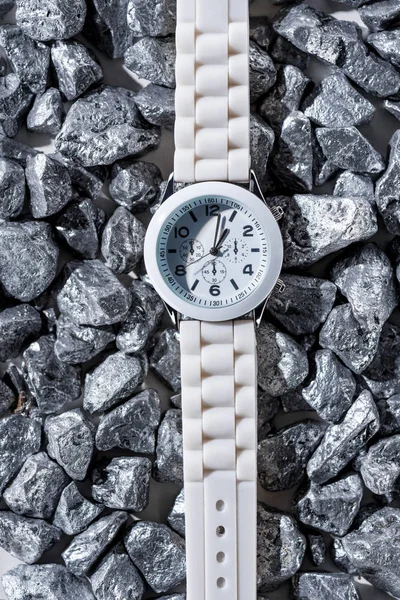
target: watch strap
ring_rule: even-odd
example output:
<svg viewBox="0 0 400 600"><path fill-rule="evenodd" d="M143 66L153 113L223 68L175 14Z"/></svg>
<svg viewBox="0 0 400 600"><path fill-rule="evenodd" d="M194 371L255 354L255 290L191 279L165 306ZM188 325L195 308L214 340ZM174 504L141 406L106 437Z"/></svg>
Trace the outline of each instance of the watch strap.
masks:
<svg viewBox="0 0 400 600"><path fill-rule="evenodd" d="M219 181L244 182L249 180L250 158L249 48L249 0L177 0L176 59L176 100L174 180L181 182Z"/></svg>

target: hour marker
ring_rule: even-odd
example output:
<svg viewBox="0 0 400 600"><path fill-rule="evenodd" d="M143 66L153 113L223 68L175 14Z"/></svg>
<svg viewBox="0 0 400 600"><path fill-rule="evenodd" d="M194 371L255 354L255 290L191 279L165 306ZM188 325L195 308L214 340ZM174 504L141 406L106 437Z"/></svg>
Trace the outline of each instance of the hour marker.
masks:
<svg viewBox="0 0 400 600"><path fill-rule="evenodd" d="M200 280L196 279L191 288L191 291L194 291L199 283L199 281Z"/></svg>
<svg viewBox="0 0 400 600"><path fill-rule="evenodd" d="M231 279L230 281L235 290L238 290L239 288L237 284L234 279Z"/></svg>
<svg viewBox="0 0 400 600"><path fill-rule="evenodd" d="M168 253L175 253L178 251L175 249L168 249Z"/></svg>
<svg viewBox="0 0 400 600"><path fill-rule="evenodd" d="M198 219L197 218L193 211L189 211L189 214L194 222L197 222Z"/></svg>
<svg viewBox="0 0 400 600"><path fill-rule="evenodd" d="M237 215L237 211L235 210L234 210L231 215L229 219L230 222L232 222L236 216Z"/></svg>
<svg viewBox="0 0 400 600"><path fill-rule="evenodd" d="M258 248L253 248L252 247L251 252L260 252L260 249Z"/></svg>

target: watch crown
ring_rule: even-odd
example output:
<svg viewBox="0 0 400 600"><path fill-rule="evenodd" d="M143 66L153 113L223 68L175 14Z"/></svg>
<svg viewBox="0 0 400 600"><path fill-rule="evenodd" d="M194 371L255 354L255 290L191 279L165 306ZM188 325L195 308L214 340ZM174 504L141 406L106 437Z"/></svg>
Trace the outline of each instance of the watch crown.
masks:
<svg viewBox="0 0 400 600"><path fill-rule="evenodd" d="M273 206L271 209L271 211L276 221L279 221L284 215L284 211L282 207L280 206Z"/></svg>
<svg viewBox="0 0 400 600"><path fill-rule="evenodd" d="M274 287L274 291L278 293L282 293L285 291L286 287L285 283L280 279L278 279Z"/></svg>

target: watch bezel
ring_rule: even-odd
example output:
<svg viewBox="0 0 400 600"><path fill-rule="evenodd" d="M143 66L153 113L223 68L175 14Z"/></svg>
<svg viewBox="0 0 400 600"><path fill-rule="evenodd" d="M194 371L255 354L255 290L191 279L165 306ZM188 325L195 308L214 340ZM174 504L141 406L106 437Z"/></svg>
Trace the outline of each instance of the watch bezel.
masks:
<svg viewBox="0 0 400 600"><path fill-rule="evenodd" d="M144 261L149 278L160 297L172 308L187 317L205 321L224 321L234 319L249 313L260 305L271 293L280 275L283 259L283 244L280 229L272 213L265 203L253 193L248 190L233 184L224 182L203 182L188 186L176 192L163 202L151 220L146 233L144 248ZM170 214L183 204L198 197L207 195L220 196L225 196L241 203L251 210L265 228L267 236L269 262L266 270L266 274L251 295L233 305L214 308L203 307L192 304L177 296L164 279L160 271L157 256L157 249L159 234Z"/></svg>

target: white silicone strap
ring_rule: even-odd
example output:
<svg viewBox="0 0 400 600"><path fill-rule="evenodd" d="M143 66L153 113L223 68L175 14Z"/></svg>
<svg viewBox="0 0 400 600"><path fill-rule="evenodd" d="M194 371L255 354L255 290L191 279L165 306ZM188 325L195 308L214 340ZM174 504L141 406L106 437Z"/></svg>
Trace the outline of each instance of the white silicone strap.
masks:
<svg viewBox="0 0 400 600"><path fill-rule="evenodd" d="M257 555L256 514L257 492L256 453L257 442L256 361L254 323L248 319L218 323L182 321L180 326L184 463L187 575L187 600L256 600L256 561Z"/></svg>
<svg viewBox="0 0 400 600"><path fill-rule="evenodd" d="M217 180L235 182L248 181L250 164L250 113L249 90L249 0L177 0L176 61L176 109L174 179L181 182L193 182Z"/></svg>

